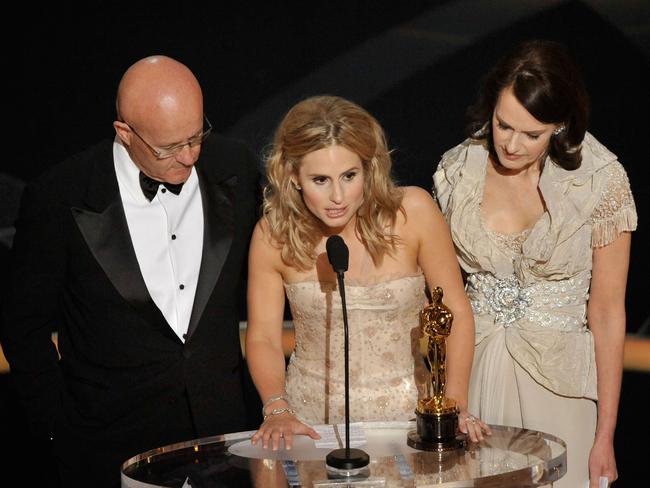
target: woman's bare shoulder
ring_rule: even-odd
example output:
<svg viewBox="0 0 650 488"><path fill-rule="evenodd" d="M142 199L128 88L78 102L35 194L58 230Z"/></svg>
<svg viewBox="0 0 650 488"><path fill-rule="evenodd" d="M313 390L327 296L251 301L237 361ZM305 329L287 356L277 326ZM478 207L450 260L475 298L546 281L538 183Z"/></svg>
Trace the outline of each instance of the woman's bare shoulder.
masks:
<svg viewBox="0 0 650 488"><path fill-rule="evenodd" d="M265 256L265 258L273 258L274 262L281 257L281 244L273 237L269 223L262 216L258 221L254 229L251 241L251 252Z"/></svg>
<svg viewBox="0 0 650 488"><path fill-rule="evenodd" d="M406 186L401 188L403 192L402 206L407 214L423 212L430 212L437 207L431 193L421 187L415 186Z"/></svg>

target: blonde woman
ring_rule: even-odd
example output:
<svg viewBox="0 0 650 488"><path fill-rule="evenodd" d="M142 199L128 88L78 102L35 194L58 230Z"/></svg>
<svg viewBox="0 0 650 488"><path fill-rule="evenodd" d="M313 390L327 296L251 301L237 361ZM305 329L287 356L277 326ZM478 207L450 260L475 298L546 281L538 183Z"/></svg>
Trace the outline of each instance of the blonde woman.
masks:
<svg viewBox="0 0 650 488"><path fill-rule="evenodd" d="M325 253L325 242L330 235L341 235L350 250L349 267L345 275L350 345L350 421L404 420L413 419L418 393L425 377L418 346L420 309L426 304L425 287L443 287L445 301L455 315L454 327L448 340L448 369L447 396L456 399L461 410L459 428L474 440L481 439L485 424L468 415L466 407L474 330L472 312L465 294L450 235L443 217L428 192L416 187L397 188L391 179L391 160L382 128L368 112L350 101L334 96L317 96L301 101L289 111L277 129L267 164L268 183L264 195L263 216L254 230L249 257L247 356L248 366L264 406L265 420L252 440L277 450L282 437L286 448L291 448L295 433L318 437L310 425L344 422L344 354L342 309L335 275ZM287 369L281 341L285 296L290 303L297 344Z"/></svg>

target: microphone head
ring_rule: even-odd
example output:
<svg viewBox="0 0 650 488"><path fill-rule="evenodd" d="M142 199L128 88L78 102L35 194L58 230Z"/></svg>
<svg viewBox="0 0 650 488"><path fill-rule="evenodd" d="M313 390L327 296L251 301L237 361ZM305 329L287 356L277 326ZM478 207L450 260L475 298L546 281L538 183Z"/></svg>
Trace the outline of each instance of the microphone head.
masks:
<svg viewBox="0 0 650 488"><path fill-rule="evenodd" d="M326 248L329 261L336 273L341 273L347 271L349 259L349 250L343 239L338 235L331 235L326 242Z"/></svg>

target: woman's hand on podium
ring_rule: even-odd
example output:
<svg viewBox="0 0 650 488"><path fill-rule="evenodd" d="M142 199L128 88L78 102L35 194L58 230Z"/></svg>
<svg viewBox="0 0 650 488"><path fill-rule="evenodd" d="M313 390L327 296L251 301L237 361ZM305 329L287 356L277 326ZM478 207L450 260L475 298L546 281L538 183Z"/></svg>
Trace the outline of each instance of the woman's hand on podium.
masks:
<svg viewBox="0 0 650 488"><path fill-rule="evenodd" d="M262 439L262 447L266 449L270 446L274 452L280 447L281 440L284 441L284 448L288 450L292 448L294 435L307 435L313 439L320 439L320 435L315 430L299 420L292 411L285 409L280 410L286 410L278 413L271 412L266 418L256 433L252 436L252 444L256 445L259 440Z"/></svg>
<svg viewBox="0 0 650 488"><path fill-rule="evenodd" d="M459 413L459 429L462 433L467 434L470 440L475 443L484 440L484 436L493 434L490 428L487 424L477 417L469 413L466 409Z"/></svg>

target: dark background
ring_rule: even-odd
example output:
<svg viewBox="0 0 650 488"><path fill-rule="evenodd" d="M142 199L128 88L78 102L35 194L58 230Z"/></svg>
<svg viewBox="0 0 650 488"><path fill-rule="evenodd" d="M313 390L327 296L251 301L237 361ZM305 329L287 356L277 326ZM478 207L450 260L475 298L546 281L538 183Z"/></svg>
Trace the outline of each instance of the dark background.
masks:
<svg viewBox="0 0 650 488"><path fill-rule="evenodd" d="M206 113L217 130L245 140L260 157L275 125L294 101L321 92L345 96L366 107L385 127L393 151L397 181L430 189L432 174L443 152L463 140L465 108L473 101L481 77L503 52L525 38L545 38L563 41L573 53L585 77L592 102L591 132L620 158L629 175L639 214L639 229L634 233L627 300L629 334L648 334L648 316L643 279L649 276L647 215L650 192L647 177L650 98L649 41L650 7L639 1L410 1L267 2L252 6L245 2L86 2L82 7L17 5L18 14L4 19L20 31L16 36L4 35L8 55L4 72L12 87L6 90L6 145L0 168L0 266L5 264L22 185L59 161L105 137L113 137L114 97L121 74L135 61L150 54L166 54L181 60L195 72L204 89ZM35 486L56 486L46 448L30 438L12 394L9 375L0 375L0 440L20 456L1 460L2 472L22 469L24 461L40 467L26 471ZM641 477L642 458L631 447L632 437L648 431L648 373L625 372L616 443L621 480L614 486L634 486Z"/></svg>

